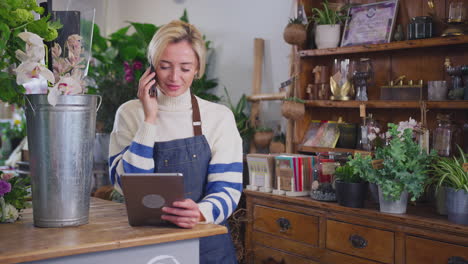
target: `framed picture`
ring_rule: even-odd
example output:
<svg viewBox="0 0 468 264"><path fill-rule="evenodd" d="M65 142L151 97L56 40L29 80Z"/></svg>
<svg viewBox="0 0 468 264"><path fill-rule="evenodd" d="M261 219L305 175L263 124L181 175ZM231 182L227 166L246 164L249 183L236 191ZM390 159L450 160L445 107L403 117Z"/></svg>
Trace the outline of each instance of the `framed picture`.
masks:
<svg viewBox="0 0 468 264"><path fill-rule="evenodd" d="M350 7L341 42L341 47L368 44L373 44L386 43L390 42L393 32L398 6L398 0L387 1L358 5Z"/></svg>

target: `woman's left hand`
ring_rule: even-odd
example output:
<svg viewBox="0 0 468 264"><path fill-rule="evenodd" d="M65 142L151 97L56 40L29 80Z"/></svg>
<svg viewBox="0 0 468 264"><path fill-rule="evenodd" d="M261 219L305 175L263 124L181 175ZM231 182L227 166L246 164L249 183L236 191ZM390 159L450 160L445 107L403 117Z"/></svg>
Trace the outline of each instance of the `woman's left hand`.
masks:
<svg viewBox="0 0 468 264"><path fill-rule="evenodd" d="M171 222L176 225L183 228L193 228L203 217L199 210L198 206L192 199L186 199L182 201L177 201L172 204L173 207L163 207L162 209L165 214L160 217L164 220Z"/></svg>

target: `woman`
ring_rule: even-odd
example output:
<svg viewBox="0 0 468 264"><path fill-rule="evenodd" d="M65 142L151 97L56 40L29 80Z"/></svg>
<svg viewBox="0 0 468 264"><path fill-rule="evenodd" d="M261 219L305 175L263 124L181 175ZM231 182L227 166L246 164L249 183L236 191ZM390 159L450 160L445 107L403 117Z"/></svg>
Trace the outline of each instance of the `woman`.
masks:
<svg viewBox="0 0 468 264"><path fill-rule="evenodd" d="M173 21L158 30L148 47L148 60L154 67L155 73L148 68L139 81L138 99L127 102L118 109L110 142L110 177L117 190L121 192L119 175L123 173L180 172L184 175L185 192L189 194L184 201L174 202L172 207L162 208L166 214L161 218L184 228L192 228L198 223L208 223L225 224L227 219L236 208L242 191L242 141L238 132L233 114L227 107L198 98L189 91L194 78L204 75L205 65L205 45L201 33L192 25L179 21ZM234 248L229 234L200 238L200 263L237 263ZM150 88L157 83L157 97L150 93Z"/></svg>

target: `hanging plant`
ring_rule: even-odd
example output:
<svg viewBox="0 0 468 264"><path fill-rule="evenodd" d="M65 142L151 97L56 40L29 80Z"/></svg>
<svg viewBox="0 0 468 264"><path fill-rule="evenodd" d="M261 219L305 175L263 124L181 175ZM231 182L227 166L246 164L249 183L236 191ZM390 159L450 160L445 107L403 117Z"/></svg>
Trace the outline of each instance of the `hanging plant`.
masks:
<svg viewBox="0 0 468 264"><path fill-rule="evenodd" d="M282 106L281 108L282 114L285 118L293 120L298 120L300 119L304 116L305 112L305 101L295 97L290 97L283 100Z"/></svg>
<svg viewBox="0 0 468 264"><path fill-rule="evenodd" d="M293 18L295 19L290 19L288 24L284 30L283 37L284 39L288 44L301 46L300 45L304 44L307 38L307 32L305 27L301 20L298 18Z"/></svg>
<svg viewBox="0 0 468 264"><path fill-rule="evenodd" d="M285 135L286 134L282 133L281 134L274 136L269 146L269 149L271 153L284 153L285 151Z"/></svg>
<svg viewBox="0 0 468 264"><path fill-rule="evenodd" d="M264 148L268 147L273 137L273 131L271 128L265 127L260 127L255 130L254 139L254 141L255 145L259 148Z"/></svg>

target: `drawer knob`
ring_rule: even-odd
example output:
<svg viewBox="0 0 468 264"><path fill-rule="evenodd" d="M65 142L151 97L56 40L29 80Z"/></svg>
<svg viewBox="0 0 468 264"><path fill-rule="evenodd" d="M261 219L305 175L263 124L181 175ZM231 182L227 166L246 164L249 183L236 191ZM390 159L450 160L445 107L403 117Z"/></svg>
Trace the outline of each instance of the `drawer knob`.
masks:
<svg viewBox="0 0 468 264"><path fill-rule="evenodd" d="M360 236L356 234L352 234L354 235L350 235L349 240L354 248L358 248L361 249L366 247L367 245L367 240Z"/></svg>
<svg viewBox="0 0 468 264"><path fill-rule="evenodd" d="M280 218L276 220L278 221L276 221L280 228L280 232L284 232L288 231L291 226L290 221L287 219L282 217Z"/></svg>
<svg viewBox="0 0 468 264"><path fill-rule="evenodd" d="M448 259L448 264L468 264L468 261L461 257L455 256L453 256Z"/></svg>

